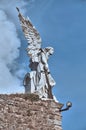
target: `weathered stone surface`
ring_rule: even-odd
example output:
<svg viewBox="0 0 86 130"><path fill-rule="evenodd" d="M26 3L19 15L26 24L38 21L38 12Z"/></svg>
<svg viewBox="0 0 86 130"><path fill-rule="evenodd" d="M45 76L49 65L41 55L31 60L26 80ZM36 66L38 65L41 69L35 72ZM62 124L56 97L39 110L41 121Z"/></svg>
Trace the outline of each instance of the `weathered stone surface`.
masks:
<svg viewBox="0 0 86 130"><path fill-rule="evenodd" d="M46 101L39 99L36 95L32 95L32 94L28 96L29 95L23 94L14 94L10 95L0 95L0 130L62 130L61 123L61 112L60 114L59 110L62 106L62 104L58 103L57 103L53 100L46 100Z"/></svg>

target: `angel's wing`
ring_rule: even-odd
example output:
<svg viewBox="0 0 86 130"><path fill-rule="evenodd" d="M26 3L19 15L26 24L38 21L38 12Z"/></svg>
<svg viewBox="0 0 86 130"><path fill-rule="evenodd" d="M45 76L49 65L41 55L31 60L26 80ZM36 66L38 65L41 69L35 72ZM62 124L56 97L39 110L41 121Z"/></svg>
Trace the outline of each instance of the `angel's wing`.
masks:
<svg viewBox="0 0 86 130"><path fill-rule="evenodd" d="M36 29L32 24L30 20L28 18L26 19L20 12L18 8L17 9L19 13L18 17L19 15L19 17L22 28L22 29L27 40L29 45L36 48L41 48L41 43L42 41L40 35Z"/></svg>

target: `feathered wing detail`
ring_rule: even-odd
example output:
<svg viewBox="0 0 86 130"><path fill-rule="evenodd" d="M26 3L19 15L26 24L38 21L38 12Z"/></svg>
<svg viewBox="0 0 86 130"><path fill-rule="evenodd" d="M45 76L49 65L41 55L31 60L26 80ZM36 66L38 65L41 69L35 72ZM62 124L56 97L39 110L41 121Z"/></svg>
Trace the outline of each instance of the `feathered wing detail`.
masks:
<svg viewBox="0 0 86 130"><path fill-rule="evenodd" d="M30 20L28 19L30 18L26 18L20 13L18 7L17 9L19 13L19 16L18 14L22 28L23 31L26 39L27 39L29 45L33 46L31 47L36 47L33 49L40 48L41 48L41 43L42 41L40 35L36 29L32 24Z"/></svg>

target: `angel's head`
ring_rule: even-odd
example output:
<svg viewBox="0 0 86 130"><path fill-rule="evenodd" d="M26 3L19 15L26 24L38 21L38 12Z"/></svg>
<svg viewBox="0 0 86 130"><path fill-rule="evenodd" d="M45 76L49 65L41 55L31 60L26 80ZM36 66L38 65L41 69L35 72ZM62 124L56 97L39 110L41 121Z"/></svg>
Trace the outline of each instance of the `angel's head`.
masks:
<svg viewBox="0 0 86 130"><path fill-rule="evenodd" d="M50 47L47 47L43 50L46 52L50 55L52 55L54 51L54 48Z"/></svg>

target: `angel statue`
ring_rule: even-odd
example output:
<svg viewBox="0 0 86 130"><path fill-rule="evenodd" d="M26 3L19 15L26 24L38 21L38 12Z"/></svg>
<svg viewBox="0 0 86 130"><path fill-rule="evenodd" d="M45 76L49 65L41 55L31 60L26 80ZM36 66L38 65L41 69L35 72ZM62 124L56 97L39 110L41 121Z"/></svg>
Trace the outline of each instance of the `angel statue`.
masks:
<svg viewBox="0 0 86 130"><path fill-rule="evenodd" d="M26 74L24 78L24 82L25 92L28 93L35 93L39 95L39 97L44 98L48 98L53 99L52 88L55 84L55 82L51 75L49 68L48 63L49 56L53 54L54 50L52 47L47 47L43 49L42 50L41 45L42 41L40 35L36 29L32 24L29 18L25 18L20 12L18 8L17 9L19 13L18 18L19 16L20 23L22 27L23 33L24 31L25 38L26 38L28 42L27 53L30 59L30 63L29 66L31 70L31 72Z"/></svg>

